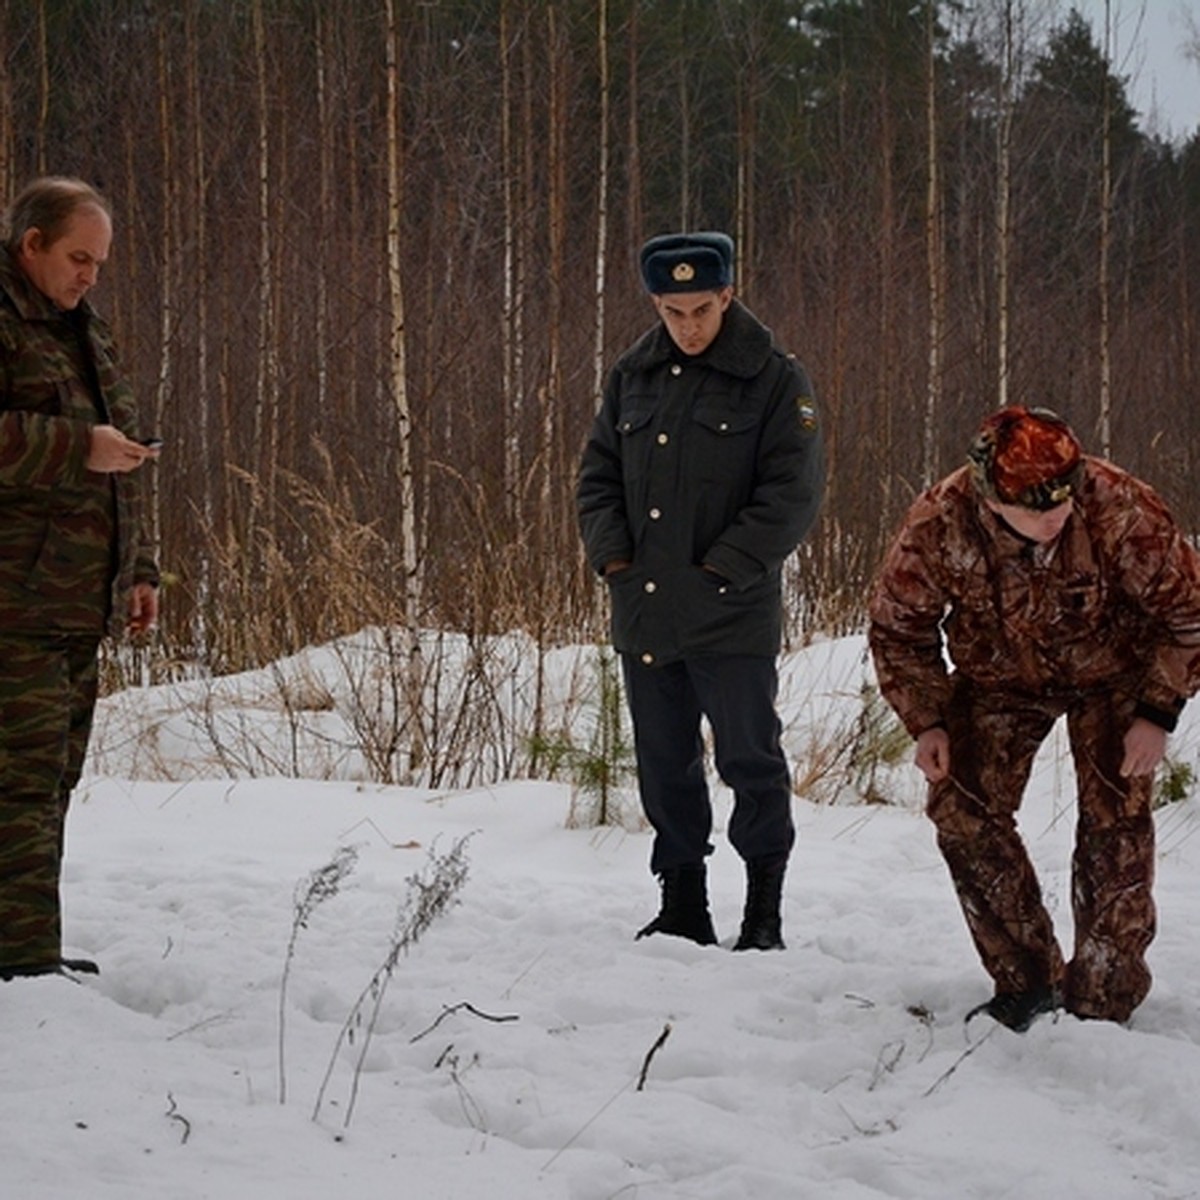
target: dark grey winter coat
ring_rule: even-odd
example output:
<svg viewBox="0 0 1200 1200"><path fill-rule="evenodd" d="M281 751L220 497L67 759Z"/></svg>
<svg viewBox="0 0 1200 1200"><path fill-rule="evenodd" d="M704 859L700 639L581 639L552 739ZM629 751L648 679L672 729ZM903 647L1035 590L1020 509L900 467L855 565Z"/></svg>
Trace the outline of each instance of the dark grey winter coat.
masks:
<svg viewBox="0 0 1200 1200"><path fill-rule="evenodd" d="M689 656L777 654L782 640L781 566L814 522L824 489L824 455L810 383L803 367L774 346L769 330L735 299L726 312L720 332L708 350L692 359L681 355L661 323L644 335L615 363L583 456L577 491L578 512L587 559L599 573L610 560L628 559L634 566L611 577L614 648L659 666Z"/></svg>

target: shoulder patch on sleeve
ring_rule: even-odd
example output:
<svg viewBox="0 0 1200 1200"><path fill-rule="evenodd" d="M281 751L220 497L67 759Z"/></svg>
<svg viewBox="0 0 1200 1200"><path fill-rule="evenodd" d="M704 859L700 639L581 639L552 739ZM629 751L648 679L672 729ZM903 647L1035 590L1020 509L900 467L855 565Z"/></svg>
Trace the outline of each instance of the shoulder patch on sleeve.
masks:
<svg viewBox="0 0 1200 1200"><path fill-rule="evenodd" d="M808 431L815 431L818 426L818 419L816 409L811 397L805 395L801 395L796 398L797 410L802 428Z"/></svg>

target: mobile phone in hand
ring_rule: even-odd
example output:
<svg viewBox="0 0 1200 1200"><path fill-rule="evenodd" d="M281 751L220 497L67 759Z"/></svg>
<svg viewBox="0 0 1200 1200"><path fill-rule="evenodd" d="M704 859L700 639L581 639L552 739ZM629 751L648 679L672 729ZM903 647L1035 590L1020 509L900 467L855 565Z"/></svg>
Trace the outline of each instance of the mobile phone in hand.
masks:
<svg viewBox="0 0 1200 1200"><path fill-rule="evenodd" d="M164 443L161 437L153 436L140 439L140 444L150 449L161 449Z"/></svg>

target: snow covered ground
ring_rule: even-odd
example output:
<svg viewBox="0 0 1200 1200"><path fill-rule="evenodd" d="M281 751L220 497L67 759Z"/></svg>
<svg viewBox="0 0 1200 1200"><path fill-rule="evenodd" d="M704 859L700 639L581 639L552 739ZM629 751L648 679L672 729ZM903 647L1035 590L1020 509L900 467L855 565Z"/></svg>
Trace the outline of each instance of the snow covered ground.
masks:
<svg viewBox="0 0 1200 1200"><path fill-rule="evenodd" d="M526 782L437 794L333 779L134 779L90 774L71 812L64 886L67 949L100 961L99 978L24 980L0 986L0 1195L7 1200L385 1200L635 1200L1180 1200L1200 1196L1200 815L1195 799L1159 811L1159 937L1150 953L1156 987L1127 1028L1048 1017L1023 1036L962 1015L989 994L926 821L913 801L891 807L796 802L799 839L786 891L784 954L730 953L743 899L741 868L720 831L709 874L721 947L631 935L656 907L645 831L568 829L569 787ZM1057 736L1040 759L1022 823L1065 941L1069 941L1070 767ZM414 877L464 839L468 876L449 911L435 920L374 993ZM356 848L354 867L299 931L283 988L296 888L333 860L340 846ZM785 698L794 749L804 746L803 722L837 703L794 669ZM1195 758L1190 725L1172 740L1175 757ZM862 649L851 641L832 653L852 662ZM918 796L910 766L900 782Z"/></svg>

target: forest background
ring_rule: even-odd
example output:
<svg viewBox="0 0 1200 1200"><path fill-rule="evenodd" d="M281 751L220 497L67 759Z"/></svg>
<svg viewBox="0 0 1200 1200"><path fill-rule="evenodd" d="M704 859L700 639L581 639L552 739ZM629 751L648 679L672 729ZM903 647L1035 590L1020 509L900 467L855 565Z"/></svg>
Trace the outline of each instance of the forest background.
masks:
<svg viewBox="0 0 1200 1200"><path fill-rule="evenodd" d="M167 444L152 477L152 513L167 582L164 618L152 646L107 660L107 688L239 672L366 628L384 631L370 686L391 698L387 775L447 782L438 728L471 725L500 687L489 646L516 631L539 662L556 647L603 642L607 602L580 554L572 500L578 456L612 358L652 321L634 264L642 240L666 229L725 228L738 240L738 293L808 367L816 385L829 449L829 492L818 527L787 568L789 645L859 630L868 582L892 529L917 490L958 464L979 416L1004 402L1047 404L1069 417L1088 445L1153 482L1189 529L1200 529L1200 306L1200 129L1178 144L1144 133L1107 51L1108 33L1049 0L184 0L0 0L0 184L7 197L35 173L79 174L107 192L116 212L114 252L95 302L114 323L146 422ZM548 721L536 671L531 735L503 770L537 772ZM446 684L443 638L454 637L456 682Z"/></svg>

